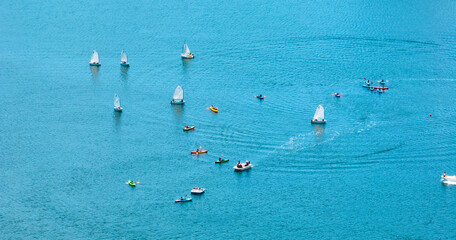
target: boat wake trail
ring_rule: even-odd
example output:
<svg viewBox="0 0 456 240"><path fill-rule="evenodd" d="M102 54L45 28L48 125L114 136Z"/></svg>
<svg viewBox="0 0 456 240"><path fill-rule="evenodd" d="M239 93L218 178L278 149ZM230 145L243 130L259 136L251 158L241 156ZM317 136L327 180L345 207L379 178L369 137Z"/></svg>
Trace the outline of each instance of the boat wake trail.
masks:
<svg viewBox="0 0 456 240"><path fill-rule="evenodd" d="M405 143L401 143L396 146L391 148L390 148L374 152L356 156L353 158L361 158L369 156L376 155L387 152L395 150L403 146L404 144Z"/></svg>
<svg viewBox="0 0 456 240"><path fill-rule="evenodd" d="M327 131L323 133L321 132L311 132L300 134L296 136L291 137L286 143L278 147L277 150L286 150L285 155L290 154L306 149L312 148L319 145L332 141L341 134L336 131L330 132L332 131Z"/></svg>

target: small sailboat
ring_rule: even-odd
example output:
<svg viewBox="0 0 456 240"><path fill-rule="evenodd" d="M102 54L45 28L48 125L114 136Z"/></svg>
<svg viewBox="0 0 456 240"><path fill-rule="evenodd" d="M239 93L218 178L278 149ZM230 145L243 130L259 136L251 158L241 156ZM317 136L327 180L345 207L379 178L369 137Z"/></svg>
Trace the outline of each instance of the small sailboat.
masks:
<svg viewBox="0 0 456 240"><path fill-rule="evenodd" d="M101 63L99 62L99 58L98 54L96 50L94 50L90 61L89 64L91 66L101 66Z"/></svg>
<svg viewBox="0 0 456 240"><path fill-rule="evenodd" d="M121 56L121 66L128 67L130 66L128 62L128 60L127 53L123 50L122 49Z"/></svg>
<svg viewBox="0 0 456 240"><path fill-rule="evenodd" d="M118 95L116 94L115 93L114 100L114 110L117 112L122 112L123 109L120 104L120 99Z"/></svg>
<svg viewBox="0 0 456 240"><path fill-rule="evenodd" d="M182 51L181 56L183 59L193 59L194 57L194 56L190 51L186 42L185 41L183 47Z"/></svg>
<svg viewBox="0 0 456 240"><path fill-rule="evenodd" d="M311 121L312 124L325 124L326 122L326 121L324 117L324 108L320 104L317 108L313 118Z"/></svg>
<svg viewBox="0 0 456 240"><path fill-rule="evenodd" d="M181 105L185 103L184 98L184 92L181 86L179 84L175 90L171 104Z"/></svg>

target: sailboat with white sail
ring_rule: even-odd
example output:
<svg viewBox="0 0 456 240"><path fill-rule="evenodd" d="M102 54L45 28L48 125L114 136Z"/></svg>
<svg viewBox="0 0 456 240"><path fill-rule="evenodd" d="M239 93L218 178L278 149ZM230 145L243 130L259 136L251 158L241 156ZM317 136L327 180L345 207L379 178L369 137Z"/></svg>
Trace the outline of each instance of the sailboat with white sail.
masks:
<svg viewBox="0 0 456 240"><path fill-rule="evenodd" d="M130 65L129 66L127 54L124 50L122 50L121 55L121 66L129 67Z"/></svg>
<svg viewBox="0 0 456 240"><path fill-rule="evenodd" d="M116 94L115 93L114 100L114 110L117 112L122 112L123 108L121 107L120 100L119 96Z"/></svg>
<svg viewBox="0 0 456 240"><path fill-rule="evenodd" d="M98 54L96 50L94 50L91 58L90 63L89 61L90 66L101 66L101 63L100 63Z"/></svg>
<svg viewBox="0 0 456 240"><path fill-rule="evenodd" d="M179 84L175 90L171 104L181 105L185 103L184 98L184 92L181 86Z"/></svg>
<svg viewBox="0 0 456 240"><path fill-rule="evenodd" d="M313 118L311 121L312 124L325 124L326 122L324 115L324 109L321 104L317 108Z"/></svg>
<svg viewBox="0 0 456 240"><path fill-rule="evenodd" d="M194 57L194 56L190 51L186 42L185 41L183 47L182 51L181 56L183 59L193 59Z"/></svg>

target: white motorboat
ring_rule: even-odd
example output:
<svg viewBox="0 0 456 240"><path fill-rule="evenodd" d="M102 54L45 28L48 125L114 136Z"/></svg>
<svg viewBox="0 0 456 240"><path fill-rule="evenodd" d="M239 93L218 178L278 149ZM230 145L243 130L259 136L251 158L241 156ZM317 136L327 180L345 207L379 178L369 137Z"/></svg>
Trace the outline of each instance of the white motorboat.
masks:
<svg viewBox="0 0 456 240"><path fill-rule="evenodd" d="M196 187L191 190L191 194L199 195L204 193L205 191L205 189L204 188L200 188Z"/></svg>

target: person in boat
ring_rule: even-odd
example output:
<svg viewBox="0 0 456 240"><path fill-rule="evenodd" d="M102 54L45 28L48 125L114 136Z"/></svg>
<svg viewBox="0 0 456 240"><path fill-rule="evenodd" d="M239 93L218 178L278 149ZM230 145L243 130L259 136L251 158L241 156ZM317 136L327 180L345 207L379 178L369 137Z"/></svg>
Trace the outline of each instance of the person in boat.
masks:
<svg viewBox="0 0 456 240"><path fill-rule="evenodd" d="M443 177L447 177L447 175L445 171L443 174Z"/></svg>
<svg viewBox="0 0 456 240"><path fill-rule="evenodd" d="M242 168L242 166L239 160L237 166L238 168Z"/></svg>
<svg viewBox="0 0 456 240"><path fill-rule="evenodd" d="M245 166L249 166L250 164L249 160L248 162L247 160Z"/></svg>
<svg viewBox="0 0 456 240"><path fill-rule="evenodd" d="M223 158L219 157L219 161L223 160L221 159Z"/></svg>
<svg viewBox="0 0 456 240"><path fill-rule="evenodd" d="M262 95L262 94L260 94L259 96L261 99Z"/></svg>
<svg viewBox="0 0 456 240"><path fill-rule="evenodd" d="M183 200L183 197L180 197L180 200Z"/></svg>

